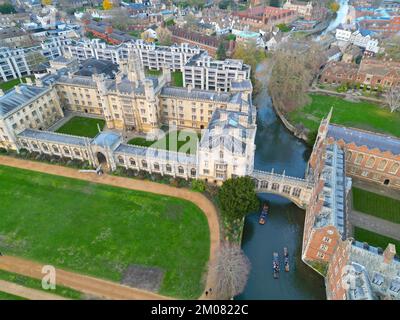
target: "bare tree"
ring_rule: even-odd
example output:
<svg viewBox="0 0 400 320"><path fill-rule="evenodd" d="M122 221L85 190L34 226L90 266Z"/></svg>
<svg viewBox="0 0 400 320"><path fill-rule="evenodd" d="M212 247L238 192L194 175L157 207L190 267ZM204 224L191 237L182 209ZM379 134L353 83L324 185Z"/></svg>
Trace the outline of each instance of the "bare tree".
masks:
<svg viewBox="0 0 400 320"><path fill-rule="evenodd" d="M396 87L392 86L390 89L389 88L385 94L384 93L385 100L389 107L392 113L400 108L400 87Z"/></svg>
<svg viewBox="0 0 400 320"><path fill-rule="evenodd" d="M168 28L159 26L156 30L158 40L161 45L172 45L173 41L172 40L172 33Z"/></svg>
<svg viewBox="0 0 400 320"><path fill-rule="evenodd" d="M229 242L226 242L221 244L217 257L211 264L210 268L216 273L217 277L215 288L213 288L214 298L221 299L229 299L243 292L247 282L250 271L250 262L238 244L234 244Z"/></svg>

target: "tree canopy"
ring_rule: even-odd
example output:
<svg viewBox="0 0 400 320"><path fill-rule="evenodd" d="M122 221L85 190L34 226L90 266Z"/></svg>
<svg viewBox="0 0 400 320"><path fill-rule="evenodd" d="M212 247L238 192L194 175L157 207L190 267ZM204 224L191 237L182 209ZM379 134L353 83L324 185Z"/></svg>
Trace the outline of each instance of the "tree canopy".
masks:
<svg viewBox="0 0 400 320"><path fill-rule="evenodd" d="M218 196L220 204L223 214L230 217L234 219L241 218L245 216L250 212L257 210L259 206L259 201L256 194L254 184L250 177L239 177L237 178L229 179L224 182L219 192Z"/></svg>

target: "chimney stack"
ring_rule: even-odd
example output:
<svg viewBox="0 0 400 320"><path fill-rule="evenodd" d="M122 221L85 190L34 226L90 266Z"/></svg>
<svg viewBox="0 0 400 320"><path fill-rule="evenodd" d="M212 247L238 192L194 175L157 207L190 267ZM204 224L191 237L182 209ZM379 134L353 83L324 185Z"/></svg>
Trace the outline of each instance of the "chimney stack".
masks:
<svg viewBox="0 0 400 320"><path fill-rule="evenodd" d="M387 247L383 253L384 261L384 263L389 264L392 262L396 254L396 249L394 244L389 243Z"/></svg>

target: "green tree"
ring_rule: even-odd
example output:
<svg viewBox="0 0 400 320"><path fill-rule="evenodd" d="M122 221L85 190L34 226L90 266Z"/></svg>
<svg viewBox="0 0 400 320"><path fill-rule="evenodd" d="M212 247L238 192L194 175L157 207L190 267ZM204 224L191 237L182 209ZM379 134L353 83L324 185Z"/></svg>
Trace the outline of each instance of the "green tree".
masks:
<svg viewBox="0 0 400 320"><path fill-rule="evenodd" d="M12 4L10 2L6 2L0 5L0 13L3 14L9 14L16 13L16 11Z"/></svg>
<svg viewBox="0 0 400 320"><path fill-rule="evenodd" d="M204 192L206 189L206 184L204 180L192 180L191 183L191 188L193 191L200 192Z"/></svg>
<svg viewBox="0 0 400 320"><path fill-rule="evenodd" d="M259 206L259 201L256 194L254 184L250 177L239 177L237 178L229 179L224 182L220 190L218 195L221 208L223 214L231 218L236 219L246 216L249 212L257 210Z"/></svg>
<svg viewBox="0 0 400 320"><path fill-rule="evenodd" d="M216 55L217 59L222 60L226 59L227 55L226 57L226 51L225 44L224 42L220 42L220 43L217 50Z"/></svg>

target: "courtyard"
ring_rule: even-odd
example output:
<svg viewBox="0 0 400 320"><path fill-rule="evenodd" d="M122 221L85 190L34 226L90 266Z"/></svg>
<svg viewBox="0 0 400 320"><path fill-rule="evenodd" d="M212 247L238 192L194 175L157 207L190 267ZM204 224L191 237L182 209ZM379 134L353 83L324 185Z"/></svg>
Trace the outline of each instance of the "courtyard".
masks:
<svg viewBox="0 0 400 320"><path fill-rule="evenodd" d="M0 188L5 191L0 196L2 204L2 218L0 222L0 247L6 254L18 256L81 273L120 282L126 270L133 266L160 270L162 274L158 292L164 295L185 298L197 298L203 291L203 279L210 251L210 235L206 218L201 210L194 204L185 200L138 191L125 189L4 166L0 166ZM15 201L16 194L19 200Z"/></svg>
<svg viewBox="0 0 400 320"><path fill-rule="evenodd" d="M176 131L171 131L165 134L165 136L158 140L148 140L144 137L136 137L128 141L128 144L142 146L146 147L150 147L172 151L176 151L183 152L189 154L196 154L197 148L197 142L200 138L199 134L193 131L175 130Z"/></svg>
<svg viewBox="0 0 400 320"><path fill-rule="evenodd" d="M288 119L295 125L301 124L312 132L317 132L321 119L326 117L332 106L333 108L332 123L341 125L351 127L388 134L395 136L400 137L400 112L391 113L388 108L383 108L371 103L363 102L353 102L347 101L341 98L315 94L310 95L312 102L308 105L291 112L288 115Z"/></svg>
<svg viewBox="0 0 400 320"><path fill-rule="evenodd" d="M353 208L358 211L389 221L400 224L400 201L390 197L388 197L365 190L358 188L353 187L352 191L353 195Z"/></svg>
<svg viewBox="0 0 400 320"><path fill-rule="evenodd" d="M98 124L101 130L105 127L105 120L96 118L83 117L79 116L74 116L64 124L60 128L56 130L57 133L61 133L66 134L86 137L90 138L94 138L98 133Z"/></svg>
<svg viewBox="0 0 400 320"><path fill-rule="evenodd" d="M359 227L355 227L354 230L354 236L357 241L363 242L367 242L369 245L382 248L384 251L390 242L396 246L396 250L399 250L400 246L400 241L381 235L365 229Z"/></svg>

